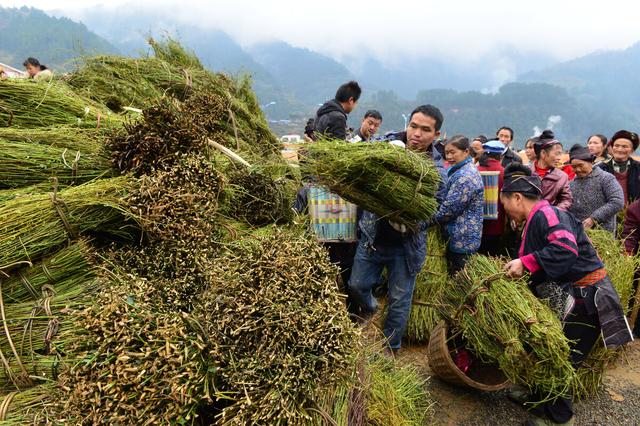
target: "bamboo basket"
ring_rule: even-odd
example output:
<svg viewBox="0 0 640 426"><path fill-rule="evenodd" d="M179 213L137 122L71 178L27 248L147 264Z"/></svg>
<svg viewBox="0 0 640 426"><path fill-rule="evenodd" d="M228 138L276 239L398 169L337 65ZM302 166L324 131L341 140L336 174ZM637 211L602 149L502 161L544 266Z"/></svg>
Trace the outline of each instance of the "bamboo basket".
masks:
<svg viewBox="0 0 640 426"><path fill-rule="evenodd" d="M445 321L441 321L432 332L429 340L428 349L428 359L429 365L434 374L442 380L452 384L476 389L489 392L501 390L508 386L509 382L502 372L496 366L490 365L483 365L480 369L476 369L475 373L469 376L461 371L455 364L450 354L450 349L448 343L448 327Z"/></svg>

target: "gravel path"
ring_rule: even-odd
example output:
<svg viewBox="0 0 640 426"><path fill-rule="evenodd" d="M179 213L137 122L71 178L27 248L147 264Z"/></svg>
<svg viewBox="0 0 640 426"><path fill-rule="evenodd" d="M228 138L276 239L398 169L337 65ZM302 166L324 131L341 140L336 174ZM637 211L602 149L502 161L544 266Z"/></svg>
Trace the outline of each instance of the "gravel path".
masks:
<svg viewBox="0 0 640 426"><path fill-rule="evenodd" d="M625 355L612 367L607 371L603 387L597 396L575 404L576 418L576 425L599 425L613 426L640 425L640 340L628 345ZM428 383L428 388L435 403L434 412L434 425L497 426L522 425L527 417L527 411L507 399L504 391L493 393L485 393L453 386L431 377ZM424 346L409 346L399 353L399 362L417 364L426 377L431 375Z"/></svg>

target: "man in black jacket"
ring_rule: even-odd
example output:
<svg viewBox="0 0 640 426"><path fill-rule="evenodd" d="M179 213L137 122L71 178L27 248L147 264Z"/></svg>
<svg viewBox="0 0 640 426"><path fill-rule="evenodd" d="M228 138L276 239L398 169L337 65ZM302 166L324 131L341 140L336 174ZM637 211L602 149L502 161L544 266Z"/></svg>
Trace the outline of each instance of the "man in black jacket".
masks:
<svg viewBox="0 0 640 426"><path fill-rule="evenodd" d="M505 145L506 149L504 153L502 158L501 165L505 168L513 162L522 163L522 158L509 146L513 143L514 133L512 129L503 125L496 133L496 138L500 141Z"/></svg>
<svg viewBox="0 0 640 426"><path fill-rule="evenodd" d="M347 135L347 115L354 110L361 95L361 89L358 83L353 80L340 86L337 91L334 99L327 101L318 109L315 119L315 126L316 138L323 135L326 137L345 140Z"/></svg>

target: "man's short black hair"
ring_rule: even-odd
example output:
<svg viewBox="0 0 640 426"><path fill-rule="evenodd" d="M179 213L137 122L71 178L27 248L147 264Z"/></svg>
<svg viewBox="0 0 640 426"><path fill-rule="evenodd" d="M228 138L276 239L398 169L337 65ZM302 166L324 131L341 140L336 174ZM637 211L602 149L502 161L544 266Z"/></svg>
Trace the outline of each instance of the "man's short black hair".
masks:
<svg viewBox="0 0 640 426"><path fill-rule="evenodd" d="M363 119L367 119L369 117L382 121L382 116L380 112L376 110L367 110L365 114Z"/></svg>
<svg viewBox="0 0 640 426"><path fill-rule="evenodd" d="M438 131L440 130L444 119L442 114L440 110L436 107L430 104L421 105L414 109L410 115L410 119L417 113L421 113L425 115L434 119L435 121L435 130Z"/></svg>
<svg viewBox="0 0 640 426"><path fill-rule="evenodd" d="M348 102L351 97L356 103L359 99L362 91L359 85L356 81L349 81L339 87L336 93L335 98L338 102Z"/></svg>
<svg viewBox="0 0 640 426"><path fill-rule="evenodd" d="M513 141L514 139L514 132L512 128L505 126L504 126L500 128L496 131L496 136L498 135L501 130L505 130L509 131L511 136L510 140Z"/></svg>

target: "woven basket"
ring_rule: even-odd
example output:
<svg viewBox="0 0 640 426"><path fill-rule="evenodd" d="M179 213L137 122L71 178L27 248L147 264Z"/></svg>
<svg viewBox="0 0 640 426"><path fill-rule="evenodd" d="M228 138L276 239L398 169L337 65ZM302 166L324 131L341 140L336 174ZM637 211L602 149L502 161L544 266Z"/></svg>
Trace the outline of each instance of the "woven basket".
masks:
<svg viewBox="0 0 640 426"><path fill-rule="evenodd" d="M441 379L449 383L461 386L469 387L485 391L496 391L504 388L508 385L508 381L504 375L496 366L490 365L475 367L472 378L464 373L456 366L451 357L447 341L448 333L448 327L445 321L441 321L434 329L431 334L428 346L428 359L429 365L434 374Z"/></svg>

